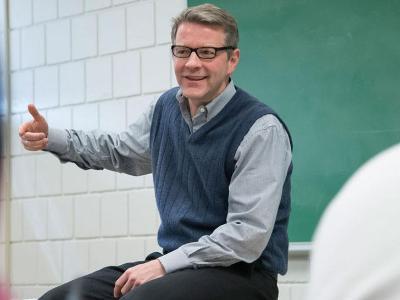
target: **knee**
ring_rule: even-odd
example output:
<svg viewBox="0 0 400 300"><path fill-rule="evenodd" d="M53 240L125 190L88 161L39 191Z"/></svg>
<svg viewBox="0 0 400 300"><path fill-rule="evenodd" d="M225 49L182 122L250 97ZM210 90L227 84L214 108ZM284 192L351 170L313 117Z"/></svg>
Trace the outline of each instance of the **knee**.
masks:
<svg viewBox="0 0 400 300"><path fill-rule="evenodd" d="M159 283L155 280L143 285L139 286L123 296L118 300L161 300L159 299L168 300L187 300L188 298L187 293L182 293L180 288L171 288Z"/></svg>
<svg viewBox="0 0 400 300"><path fill-rule="evenodd" d="M157 300L164 299L164 297L161 297L155 289L147 284L145 284L135 288L119 299L122 300Z"/></svg>
<svg viewBox="0 0 400 300"><path fill-rule="evenodd" d="M48 291L37 300L53 300L74 299L81 299L82 282L77 281L79 280L76 280L63 284Z"/></svg>
<svg viewBox="0 0 400 300"><path fill-rule="evenodd" d="M67 287L66 289L63 285L52 289L48 291L39 298L39 300L53 300L60 299L58 300L66 299L69 293Z"/></svg>

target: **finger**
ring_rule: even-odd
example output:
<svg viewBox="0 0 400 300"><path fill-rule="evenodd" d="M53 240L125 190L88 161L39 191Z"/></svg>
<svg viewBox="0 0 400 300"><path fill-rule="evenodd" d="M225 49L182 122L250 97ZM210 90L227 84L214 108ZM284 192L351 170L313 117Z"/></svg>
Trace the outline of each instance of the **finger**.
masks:
<svg viewBox="0 0 400 300"><path fill-rule="evenodd" d="M30 122L25 122L27 123L23 123L19 128L19 136L22 137L22 135L26 133L28 130L29 132Z"/></svg>
<svg viewBox="0 0 400 300"><path fill-rule="evenodd" d="M38 141L43 139L47 137L46 136L45 133L41 132L26 132L20 137L24 140L29 141Z"/></svg>
<svg viewBox="0 0 400 300"><path fill-rule="evenodd" d="M125 284L127 280L128 275L126 272L122 274L115 283L114 292L114 297L117 298L121 296L121 290L122 288Z"/></svg>
<svg viewBox="0 0 400 300"><path fill-rule="evenodd" d="M47 144L37 145L24 145L26 144L23 145L26 150L33 151L37 151L42 150L46 148Z"/></svg>
<svg viewBox="0 0 400 300"><path fill-rule="evenodd" d="M35 121L41 121L42 119L42 117L38 111L34 104L29 104L28 106L28 110L30 114L31 114Z"/></svg>
<svg viewBox="0 0 400 300"><path fill-rule="evenodd" d="M122 288L121 290L121 294L124 295L130 291L134 286L135 285L133 281L132 280L128 280Z"/></svg>
<svg viewBox="0 0 400 300"><path fill-rule="evenodd" d="M117 285L115 285L113 293L114 297L114 298L118 298L122 295L121 292L121 288L123 288Z"/></svg>
<svg viewBox="0 0 400 300"><path fill-rule="evenodd" d="M143 284L144 282L137 280L136 279L131 288L132 289L133 289Z"/></svg>
<svg viewBox="0 0 400 300"><path fill-rule="evenodd" d="M48 143L48 139L47 138L40 141L27 141L23 140L22 142L25 149L32 151L42 150L42 149L46 148Z"/></svg>

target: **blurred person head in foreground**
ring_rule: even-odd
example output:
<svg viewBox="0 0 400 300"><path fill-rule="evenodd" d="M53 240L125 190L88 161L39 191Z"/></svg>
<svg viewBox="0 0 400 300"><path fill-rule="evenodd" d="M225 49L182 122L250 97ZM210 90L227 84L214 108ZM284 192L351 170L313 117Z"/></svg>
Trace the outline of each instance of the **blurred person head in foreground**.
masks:
<svg viewBox="0 0 400 300"><path fill-rule="evenodd" d="M308 300L400 300L400 149L400 143L379 154L365 164L351 177L328 207L317 228L314 238L311 260Z"/></svg>

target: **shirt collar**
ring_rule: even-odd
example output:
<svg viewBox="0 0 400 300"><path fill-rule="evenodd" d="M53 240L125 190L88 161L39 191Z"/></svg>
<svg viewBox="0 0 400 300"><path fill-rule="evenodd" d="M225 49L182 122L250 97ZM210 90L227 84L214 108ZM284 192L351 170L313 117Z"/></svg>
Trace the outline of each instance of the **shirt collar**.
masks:
<svg viewBox="0 0 400 300"><path fill-rule="evenodd" d="M236 89L232 80L231 79L227 86L222 93L212 100L207 105L203 106L206 110L207 116L207 121L211 120L214 117L219 113L232 98L236 92ZM185 117L190 116L190 113L188 109L186 97L183 96L181 88L179 89L176 95L178 101L181 109L182 115Z"/></svg>

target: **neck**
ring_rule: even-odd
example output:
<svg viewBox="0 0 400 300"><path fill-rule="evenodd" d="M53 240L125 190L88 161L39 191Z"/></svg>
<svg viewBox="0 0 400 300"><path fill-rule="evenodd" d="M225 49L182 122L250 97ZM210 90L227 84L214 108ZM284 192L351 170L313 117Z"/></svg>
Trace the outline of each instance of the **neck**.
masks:
<svg viewBox="0 0 400 300"><path fill-rule="evenodd" d="M193 100L188 98L187 100L188 108L192 117L194 117L197 113L197 112L201 106L204 106L211 102L213 100L205 101L199 101Z"/></svg>

